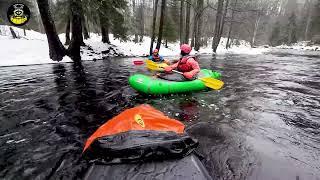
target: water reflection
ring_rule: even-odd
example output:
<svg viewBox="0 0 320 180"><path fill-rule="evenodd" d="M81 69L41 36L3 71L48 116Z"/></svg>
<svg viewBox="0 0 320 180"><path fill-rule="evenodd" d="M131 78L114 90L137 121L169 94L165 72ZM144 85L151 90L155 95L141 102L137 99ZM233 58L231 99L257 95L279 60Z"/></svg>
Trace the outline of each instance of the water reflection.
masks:
<svg viewBox="0 0 320 180"><path fill-rule="evenodd" d="M190 122L195 121L199 121L199 112L200 114L199 104L196 100L192 99L188 99L186 100L180 101L179 105L179 109L183 110L182 111L179 115L179 119L182 121Z"/></svg>
<svg viewBox="0 0 320 180"><path fill-rule="evenodd" d="M204 156L202 160L212 176L217 179L286 179L317 179L320 167L319 110L320 104L319 79L319 60L312 56L279 56L271 53L257 56L237 55L216 56L213 60L211 56L201 57L200 63L201 67L210 67L221 72L226 86L220 91L210 91L157 97L141 95L128 86L127 80L130 75L138 72L149 73L143 66L134 66L131 59L112 58L105 61L83 62L83 65L62 64L5 68L0 71L0 171L0 179L75 179L83 177L88 167L87 162L81 159L81 152L85 141L94 130L106 121L127 108L143 103L148 103L173 118L179 119L188 126L188 132L200 141L198 152Z"/></svg>

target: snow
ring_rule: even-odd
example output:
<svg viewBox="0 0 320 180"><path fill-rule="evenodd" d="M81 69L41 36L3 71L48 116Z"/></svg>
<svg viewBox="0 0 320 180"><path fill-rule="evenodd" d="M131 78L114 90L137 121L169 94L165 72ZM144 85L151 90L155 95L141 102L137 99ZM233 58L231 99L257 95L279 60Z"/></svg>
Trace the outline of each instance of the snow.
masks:
<svg viewBox="0 0 320 180"><path fill-rule="evenodd" d="M0 66L24 65L35 64L53 63L56 61L52 61L49 57L48 49L48 45L46 41L40 40L15 39L6 38L0 37ZM65 62L67 61L71 61L71 59L66 56L63 61Z"/></svg>
<svg viewBox="0 0 320 180"><path fill-rule="evenodd" d="M26 35L28 36L24 36L24 34L23 29L12 26L0 25L0 37L2 36L11 37L11 33L9 28L11 27L19 38L31 40L46 40L46 35L32 30L26 30Z"/></svg>
<svg viewBox="0 0 320 180"><path fill-rule="evenodd" d="M275 47L277 48L282 49L286 49L303 50L316 51L320 51L320 45L311 45L311 42L309 41L302 41L295 43L289 46L290 45L282 45Z"/></svg>
<svg viewBox="0 0 320 180"><path fill-rule="evenodd" d="M123 42L118 39L114 39L113 35L111 34L110 33L111 44L115 47L116 47L118 53L123 55L126 56L147 56L149 53L150 44L151 40L150 37L144 37L144 38L143 42L139 43L135 43L132 41ZM109 48L111 46L110 45L102 43L101 40L101 36L91 33L90 35L90 39L84 41L89 46L96 52L100 52ZM178 56L180 51L179 50L179 43L172 43L168 44L168 49L161 45L160 54L163 56ZM128 38L133 39L133 36ZM156 47L156 44L154 44L154 47Z"/></svg>
<svg viewBox="0 0 320 180"><path fill-rule="evenodd" d="M17 35L21 39L12 39L10 31L8 26L0 26L1 35L0 36L0 66L26 65L35 64L58 63L51 60L49 56L48 44L46 39L46 35L33 31L26 31L27 36L25 38L23 35L23 30L19 28L13 27L13 28ZM71 59L66 56L63 60L65 62L71 62Z"/></svg>
<svg viewBox="0 0 320 180"><path fill-rule="evenodd" d="M135 43L132 41L122 42L118 39L114 39L112 34L110 35L111 43L117 48L117 52L125 56L147 56L149 52L150 45L151 39L150 37L144 37L143 42L139 43ZM251 48L249 42L243 40L239 40L239 46L234 46L230 49L226 49L225 46L227 39L222 37L217 50L217 54L225 54L229 53L236 54L248 54L250 55L261 54L269 50L266 48ZM84 41L89 46L96 52L100 52L110 47L110 45L101 42L101 37L96 34L90 34L90 39ZM168 49L161 45L160 54L163 56L173 56L177 57L180 53L180 49L179 42L175 42L173 43L168 43ZM211 46L212 41L209 41L207 47L201 47L198 52L193 49L191 53L192 55L199 54L213 54ZM86 57L92 59L96 58L97 59L101 58L101 54L89 57L86 54ZM153 46L156 47L156 42ZM134 37L128 37L132 39Z"/></svg>
<svg viewBox="0 0 320 180"><path fill-rule="evenodd" d="M22 28L12 27L20 39L14 39L11 37L11 33L8 26L0 25L0 66L26 65L35 64L57 63L59 62L52 61L49 56L49 50L46 35L32 30L26 30L26 36L25 36ZM144 56L148 56L151 41L150 37L145 37L142 43L135 43L131 41L124 42L114 38L112 34L110 35L111 45L107 44L101 42L101 38L98 34L90 33L90 39L84 41L88 47L83 47L81 55L83 60L90 60L101 59L107 56L127 56L131 57ZM242 40L238 40L238 45L226 50L225 46L227 39L222 37L217 50L217 54L225 54L229 53L236 54L261 54L269 50L266 48L251 48L249 42ZM173 56L178 57L180 52L179 46L179 42L168 43L168 48L166 48L162 45L159 53L164 56ZM207 47L201 47L199 52L192 50L191 54L212 54L211 43L209 40ZM65 43L65 34L60 34L59 37L61 42ZM69 57L65 56L62 62L73 62ZM133 39L133 36L128 38Z"/></svg>

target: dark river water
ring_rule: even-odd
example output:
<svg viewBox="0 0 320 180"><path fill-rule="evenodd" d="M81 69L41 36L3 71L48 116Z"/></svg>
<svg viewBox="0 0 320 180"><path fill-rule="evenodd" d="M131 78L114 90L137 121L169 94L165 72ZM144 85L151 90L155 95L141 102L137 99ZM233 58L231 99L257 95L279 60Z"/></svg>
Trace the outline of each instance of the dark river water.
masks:
<svg viewBox="0 0 320 180"><path fill-rule="evenodd" d="M206 91L194 93L159 97L144 96L131 89L127 81L130 75L137 72L149 73L141 66L134 66L131 59L106 59L102 61L84 61L82 67L69 63L8 67L0 67L0 179L81 179L89 167L88 163L80 157L85 140L104 122L126 109L143 103L147 103L186 124L188 133L200 141L199 152L203 157L202 161L212 177L218 179L315 180L320 180L320 53L298 51L279 50L260 55L241 55L229 54L221 56L202 56L200 66L216 70L222 73L225 86L221 91Z"/></svg>

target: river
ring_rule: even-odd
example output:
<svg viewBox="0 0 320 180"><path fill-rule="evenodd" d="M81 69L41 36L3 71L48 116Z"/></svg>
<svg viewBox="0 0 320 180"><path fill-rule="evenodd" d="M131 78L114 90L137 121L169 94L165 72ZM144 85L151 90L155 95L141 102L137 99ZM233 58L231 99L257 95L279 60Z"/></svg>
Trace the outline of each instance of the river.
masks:
<svg viewBox="0 0 320 180"><path fill-rule="evenodd" d="M201 56L200 66L221 72L225 87L219 91L207 91L185 94L156 97L140 95L128 85L127 78L137 72L148 73L144 66L134 66L130 58L112 58L95 61L84 61L81 67L67 63L6 67L0 67L0 179L75 179L83 177L88 168L88 163L80 157L86 139L102 124L125 109L144 103L150 104L168 115L181 121L187 125L187 132L201 142L198 151L202 156L202 161L213 179L239 179L320 180L320 52L289 50L274 50L260 55L248 55L230 54L215 56Z"/></svg>

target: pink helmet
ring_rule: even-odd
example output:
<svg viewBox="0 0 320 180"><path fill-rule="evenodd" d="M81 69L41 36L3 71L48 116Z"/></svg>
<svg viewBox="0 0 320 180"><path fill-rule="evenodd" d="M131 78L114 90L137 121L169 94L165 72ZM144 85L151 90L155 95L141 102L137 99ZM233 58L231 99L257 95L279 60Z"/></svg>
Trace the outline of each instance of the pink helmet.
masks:
<svg viewBox="0 0 320 180"><path fill-rule="evenodd" d="M158 49L154 49L153 52L154 53L158 53L160 51Z"/></svg>
<svg viewBox="0 0 320 180"><path fill-rule="evenodd" d="M188 54L190 53L192 49L190 45L186 44L182 44L180 48L181 51Z"/></svg>

